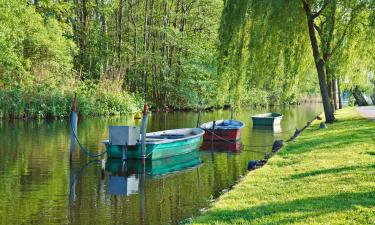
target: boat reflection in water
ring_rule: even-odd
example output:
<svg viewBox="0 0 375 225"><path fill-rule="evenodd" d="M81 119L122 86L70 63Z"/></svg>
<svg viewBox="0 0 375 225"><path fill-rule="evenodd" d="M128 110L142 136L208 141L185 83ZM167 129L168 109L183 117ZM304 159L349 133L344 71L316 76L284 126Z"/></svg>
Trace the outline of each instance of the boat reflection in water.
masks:
<svg viewBox="0 0 375 225"><path fill-rule="evenodd" d="M282 128L280 124L279 124L272 126L266 126L254 125L253 127L253 131L257 133L270 133L268 132L273 131L274 134L281 133L282 133Z"/></svg>
<svg viewBox="0 0 375 225"><path fill-rule="evenodd" d="M243 145L241 141L232 142L226 141L213 141L205 140L202 144L201 148L200 149L204 151L226 152L239 153L243 149Z"/></svg>
<svg viewBox="0 0 375 225"><path fill-rule="evenodd" d="M142 160L127 160L124 164L121 159L109 158L106 164L106 170L108 177L108 192L112 195L129 195L137 193L144 178L149 179L156 179L162 176L176 172L184 171L199 166L201 162L198 149L186 154L155 160L146 160L144 165L142 164Z"/></svg>
<svg viewBox="0 0 375 225"><path fill-rule="evenodd" d="M127 177L122 176L110 175L108 177L108 193L112 195L129 195L138 193L139 179L136 175L131 175Z"/></svg>

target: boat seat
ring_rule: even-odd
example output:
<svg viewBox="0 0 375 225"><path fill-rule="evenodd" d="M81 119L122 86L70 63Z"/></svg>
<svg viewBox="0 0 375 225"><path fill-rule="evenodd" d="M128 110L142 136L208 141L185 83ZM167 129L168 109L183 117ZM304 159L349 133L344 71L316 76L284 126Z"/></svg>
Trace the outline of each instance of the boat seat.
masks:
<svg viewBox="0 0 375 225"><path fill-rule="evenodd" d="M156 142L161 141L164 139L158 138L152 138L146 137L146 142Z"/></svg>
<svg viewBox="0 0 375 225"><path fill-rule="evenodd" d="M222 126L219 125L214 127L216 128L214 129L238 129L238 126L230 125L226 125L224 126L220 125Z"/></svg>
<svg viewBox="0 0 375 225"><path fill-rule="evenodd" d="M150 136L146 136L147 139L174 139L183 138L186 136L183 134L159 134L161 135Z"/></svg>
<svg viewBox="0 0 375 225"><path fill-rule="evenodd" d="M163 136L169 137L171 137L182 138L186 136L183 134L161 134L160 136L165 137Z"/></svg>

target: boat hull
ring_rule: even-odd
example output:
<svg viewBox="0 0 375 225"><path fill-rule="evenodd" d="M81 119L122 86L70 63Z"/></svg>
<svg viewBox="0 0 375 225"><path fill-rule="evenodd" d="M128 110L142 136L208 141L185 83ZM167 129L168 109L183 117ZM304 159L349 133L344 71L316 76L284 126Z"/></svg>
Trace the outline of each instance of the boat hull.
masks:
<svg viewBox="0 0 375 225"><path fill-rule="evenodd" d="M146 160L154 160L159 159L166 158L178 155L186 154L195 150L198 149L202 141L202 137L204 132L202 131L201 133L190 138L177 139L172 141L159 143L154 143L146 142L146 148L145 155L147 156ZM137 145L133 146L126 146L126 159L143 159L141 143L137 143ZM113 158L122 158L122 146L114 145L110 145L109 142L104 142L107 151L108 157Z"/></svg>
<svg viewBox="0 0 375 225"><path fill-rule="evenodd" d="M232 143L234 142L218 141L212 141L214 142L208 141L204 141L200 149L203 151L207 151L224 152L230 152L237 153L241 151L243 146L241 142L239 141Z"/></svg>
<svg viewBox="0 0 375 225"><path fill-rule="evenodd" d="M231 141L235 141L240 139L241 135L242 129L225 129L227 130L218 129L212 130L214 129L205 129L206 132L205 133L203 137L204 140L222 141L226 140Z"/></svg>
<svg viewBox="0 0 375 225"><path fill-rule="evenodd" d="M255 116L252 116L253 126L271 126L280 125L282 117L282 115L280 114L275 114L273 113L268 116L266 115L268 114L263 114ZM265 115L267 116L264 116Z"/></svg>
<svg viewBox="0 0 375 225"><path fill-rule="evenodd" d="M217 121L213 121L205 123L200 126L201 129L205 130L205 133L203 137L204 140L221 141L235 141L240 139L241 134L242 130L245 125L243 122L236 120L219 120Z"/></svg>

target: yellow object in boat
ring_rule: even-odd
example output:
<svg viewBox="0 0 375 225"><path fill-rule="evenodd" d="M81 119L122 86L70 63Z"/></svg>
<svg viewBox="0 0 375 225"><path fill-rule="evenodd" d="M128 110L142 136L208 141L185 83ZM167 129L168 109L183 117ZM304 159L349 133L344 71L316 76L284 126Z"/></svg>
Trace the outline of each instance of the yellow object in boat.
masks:
<svg viewBox="0 0 375 225"><path fill-rule="evenodd" d="M138 112L137 112L134 117L134 119L141 119L142 118L142 114Z"/></svg>

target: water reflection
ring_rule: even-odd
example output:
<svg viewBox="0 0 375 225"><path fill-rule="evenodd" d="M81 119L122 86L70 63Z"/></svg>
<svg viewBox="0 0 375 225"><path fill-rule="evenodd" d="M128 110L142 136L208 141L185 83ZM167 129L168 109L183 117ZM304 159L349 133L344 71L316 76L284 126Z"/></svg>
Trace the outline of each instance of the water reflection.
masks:
<svg viewBox="0 0 375 225"><path fill-rule="evenodd" d="M189 153L166 158L155 160L146 160L145 164L144 166L141 160L127 160L124 164L121 159L109 158L106 164L106 170L109 175L114 176L121 176L128 177L134 175L138 176L139 175L145 173L147 178L156 178L172 173L179 172L199 166L201 162L200 156L198 150L195 150Z"/></svg>
<svg viewBox="0 0 375 225"><path fill-rule="evenodd" d="M276 124L273 126L256 126L258 125L253 126L253 131L259 133L263 133L261 132L268 133L273 132L275 134L282 133L283 131L283 130L280 124Z"/></svg>
<svg viewBox="0 0 375 225"><path fill-rule="evenodd" d="M108 193L112 195L124 195L129 196L129 195L138 193L139 179L137 175L136 174L132 174L128 176L121 176L109 174L108 179Z"/></svg>
<svg viewBox="0 0 375 225"><path fill-rule="evenodd" d="M91 160L85 164L76 171L75 172L74 165L70 160L69 167L69 200L70 206L72 206L74 202L75 198L75 187L85 169L91 165L100 163L102 161L98 160Z"/></svg>
<svg viewBox="0 0 375 225"><path fill-rule="evenodd" d="M204 140L202 144L200 149L204 151L224 152L235 153L240 153L243 148L243 145L241 141L229 142L231 141L216 141Z"/></svg>

